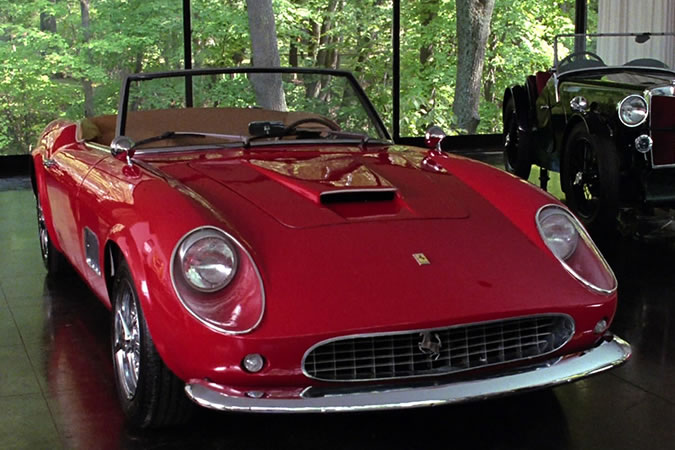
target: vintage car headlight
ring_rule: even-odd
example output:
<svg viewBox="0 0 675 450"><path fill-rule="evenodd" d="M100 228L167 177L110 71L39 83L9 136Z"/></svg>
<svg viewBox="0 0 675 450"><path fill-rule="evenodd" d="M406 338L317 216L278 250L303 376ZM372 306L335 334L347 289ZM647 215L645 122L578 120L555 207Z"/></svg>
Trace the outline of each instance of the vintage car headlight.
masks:
<svg viewBox="0 0 675 450"><path fill-rule="evenodd" d="M178 251L181 267L181 272L186 281L194 288L203 292L212 292L222 289L230 283L236 274L237 266L237 254L228 238L214 229L206 228L190 233L182 242Z"/></svg>
<svg viewBox="0 0 675 450"><path fill-rule="evenodd" d="M611 269L580 222L566 209L558 205L551 204L541 207L536 215L536 223L543 241L566 270L589 289L604 294L611 294L616 290L617 282Z"/></svg>
<svg viewBox="0 0 675 450"><path fill-rule="evenodd" d="M629 127L635 127L641 125L647 119L648 111L648 106L646 101L641 95L629 95L620 102L618 106L618 110L620 121L625 125Z"/></svg>
<svg viewBox="0 0 675 450"><path fill-rule="evenodd" d="M185 309L202 323L215 330L233 334L249 332L260 323L264 310L264 293L261 276L249 253L234 237L216 227L206 226L190 231L179 241L173 253L171 267L171 279L178 297Z"/></svg>

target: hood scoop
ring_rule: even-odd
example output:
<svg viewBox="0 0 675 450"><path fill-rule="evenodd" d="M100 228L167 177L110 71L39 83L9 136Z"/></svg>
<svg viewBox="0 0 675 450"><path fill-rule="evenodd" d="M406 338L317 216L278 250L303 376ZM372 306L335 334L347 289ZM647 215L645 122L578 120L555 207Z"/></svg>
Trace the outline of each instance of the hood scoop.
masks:
<svg viewBox="0 0 675 450"><path fill-rule="evenodd" d="M397 188L388 181L351 155L346 156L322 155L304 160L280 161L250 160L249 164L262 174L291 190L317 204L331 205L347 203L379 202L395 200Z"/></svg>
<svg viewBox="0 0 675 450"><path fill-rule="evenodd" d="M396 197L397 189L392 187L390 188L375 188L359 189L359 188L344 190L329 190L321 192L319 196L320 203L326 205L331 205L343 203L381 202L388 202L393 201Z"/></svg>

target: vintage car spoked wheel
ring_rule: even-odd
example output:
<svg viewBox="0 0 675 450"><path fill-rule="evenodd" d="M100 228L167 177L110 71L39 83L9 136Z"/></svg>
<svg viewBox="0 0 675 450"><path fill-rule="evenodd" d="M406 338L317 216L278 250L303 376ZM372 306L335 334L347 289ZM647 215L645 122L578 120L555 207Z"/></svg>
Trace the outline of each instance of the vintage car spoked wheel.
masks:
<svg viewBox="0 0 675 450"><path fill-rule="evenodd" d="M586 226L592 229L609 229L615 227L618 210L618 200L619 164L614 145L611 140L600 136L593 136L588 132L583 124L579 124L572 130L567 141L563 162L563 168L561 182L569 206L579 217Z"/></svg>
<svg viewBox="0 0 675 450"><path fill-rule="evenodd" d="M123 261L117 268L117 274L114 280L112 292L113 313L112 318L112 346L113 366L119 399L131 425L141 428L147 428L180 424L185 422L190 418L194 406L184 394L184 383L175 376L165 365L157 352L148 329L128 265Z"/></svg>
<svg viewBox="0 0 675 450"><path fill-rule="evenodd" d="M532 164L528 152L527 147L523 141L523 132L519 130L518 120L514 101L512 97L507 103L504 114L504 164L507 171L519 177L526 179L529 177Z"/></svg>
<svg viewBox="0 0 675 450"><path fill-rule="evenodd" d="M49 274L55 274L65 271L63 270L68 266L64 256L54 247L50 239L43 210L38 193L36 197L37 223L38 227L38 235L42 259L45 266Z"/></svg>

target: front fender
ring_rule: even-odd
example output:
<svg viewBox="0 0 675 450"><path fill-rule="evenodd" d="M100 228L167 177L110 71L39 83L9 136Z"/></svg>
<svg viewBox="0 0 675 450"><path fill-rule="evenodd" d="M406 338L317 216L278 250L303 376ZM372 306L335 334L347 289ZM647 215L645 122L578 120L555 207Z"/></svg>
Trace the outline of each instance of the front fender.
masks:
<svg viewBox="0 0 675 450"><path fill-rule="evenodd" d="M604 116L592 112L584 114L576 113L571 116L565 128L564 136L565 136L562 148L565 148L570 131L580 123L583 123L590 135L594 135L612 138L614 134L614 130L608 120Z"/></svg>
<svg viewBox="0 0 675 450"><path fill-rule="evenodd" d="M144 173L132 185L119 184L120 189L130 189L111 202L105 202L97 208L105 218L101 221L109 223L107 232L102 233L100 259L107 278L104 289L107 288L108 306L111 306L113 281L116 266L109 261L123 258L130 268L140 305L156 348L164 363L179 377L186 377L192 360L184 358L186 354L194 353L198 343L213 342L222 336L201 324L185 310L174 290L170 272L173 251L182 237L194 228L208 225L225 229L223 218L219 217L205 200L173 179L170 185L167 181Z"/></svg>

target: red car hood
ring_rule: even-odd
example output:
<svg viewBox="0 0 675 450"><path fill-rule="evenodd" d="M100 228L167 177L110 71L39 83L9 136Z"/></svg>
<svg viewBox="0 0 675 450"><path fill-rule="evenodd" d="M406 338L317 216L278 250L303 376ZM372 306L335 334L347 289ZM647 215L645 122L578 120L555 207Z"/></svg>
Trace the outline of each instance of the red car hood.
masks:
<svg viewBox="0 0 675 450"><path fill-rule="evenodd" d="M335 152L258 152L198 159L162 167L165 171L202 196L215 211L224 212L225 227L247 245L263 277L267 302L264 318L255 336L326 335L441 326L537 313L561 312L570 314L592 303L614 302L616 297L598 299L572 278L551 255L480 194L429 160L423 151L393 148L367 154L342 148Z"/></svg>
<svg viewBox="0 0 675 450"><path fill-rule="evenodd" d="M454 193L459 182L452 177L442 176L431 167L424 171L424 160L419 152L395 152L387 151L363 153L359 150L341 147L334 152L322 150L321 154L296 151L257 152L234 160L189 163L192 168L226 186L250 201L288 227L301 228L368 220L394 220L428 218L467 218L468 209ZM435 192L441 195L428 195Z"/></svg>

